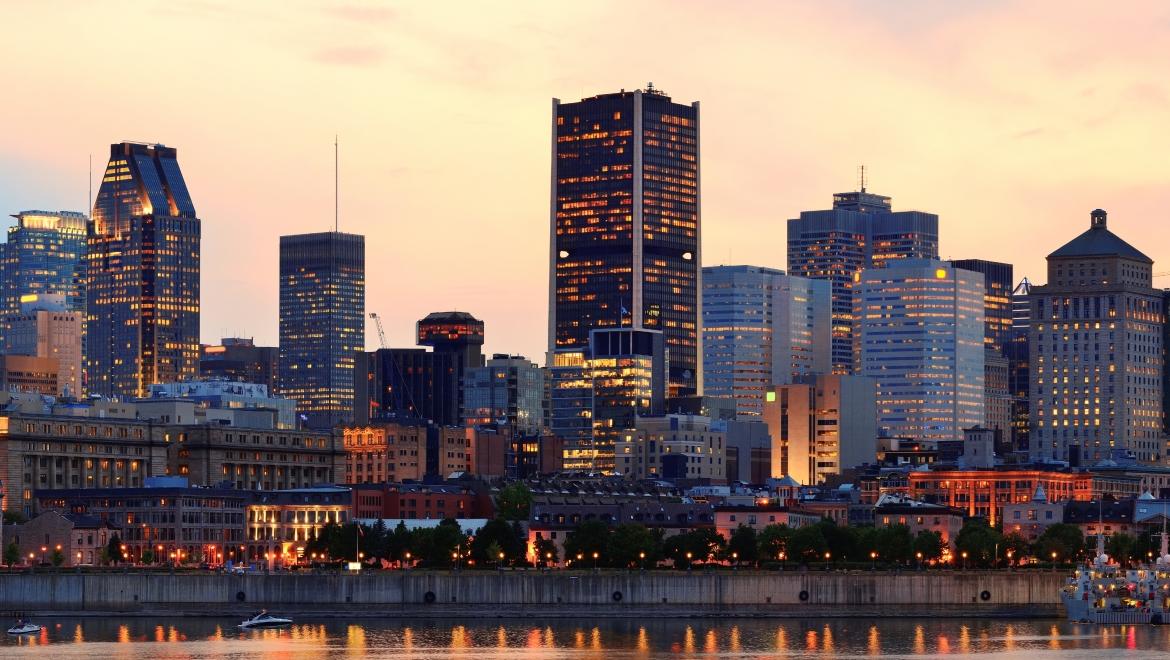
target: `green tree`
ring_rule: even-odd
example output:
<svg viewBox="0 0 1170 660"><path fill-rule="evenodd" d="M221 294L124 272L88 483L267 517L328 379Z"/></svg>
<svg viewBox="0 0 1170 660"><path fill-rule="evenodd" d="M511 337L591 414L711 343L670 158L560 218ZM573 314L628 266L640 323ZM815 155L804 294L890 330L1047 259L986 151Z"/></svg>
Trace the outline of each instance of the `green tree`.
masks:
<svg viewBox="0 0 1170 660"><path fill-rule="evenodd" d="M1071 562L1077 560L1085 550L1087 542L1095 548L1096 537L1086 538L1076 525L1065 523L1057 523L1048 527L1037 539L1033 545L1033 556L1042 561L1051 561L1053 552L1057 553L1057 561Z"/></svg>
<svg viewBox="0 0 1170 660"><path fill-rule="evenodd" d="M538 561L546 565L555 564L559 563L559 550L555 541L538 536L534 544L534 550L538 558Z"/></svg>
<svg viewBox="0 0 1170 660"><path fill-rule="evenodd" d="M900 523L895 523L876 530L874 540L879 559L889 562L895 562L908 563L915 554L913 546L914 538L908 526Z"/></svg>
<svg viewBox="0 0 1170 660"><path fill-rule="evenodd" d="M3 510L2 516L4 525L18 525L28 522L28 517L18 510L14 509Z"/></svg>
<svg viewBox="0 0 1170 660"><path fill-rule="evenodd" d="M110 564L112 559L109 550L108 546L103 546L99 552L98 559L99 564L104 566Z"/></svg>
<svg viewBox="0 0 1170 660"><path fill-rule="evenodd" d="M643 525L636 523L624 523L616 526L611 532L608 539L605 554L614 566L621 567L642 566L643 556L652 566L656 562L660 553L660 536Z"/></svg>
<svg viewBox="0 0 1170 660"><path fill-rule="evenodd" d="M1023 536L1016 532L1011 532L1004 536L1005 548L1002 553L1002 557L1008 557L1007 552L1010 551L1011 562L1016 562L1023 558L1031 555L1031 546Z"/></svg>
<svg viewBox="0 0 1170 660"><path fill-rule="evenodd" d="M779 559L781 554L785 552L791 529L787 524L769 524L757 534L758 554L761 560L768 560Z"/></svg>
<svg viewBox="0 0 1170 660"><path fill-rule="evenodd" d="M829 518L823 518L817 523L826 542L832 558L851 561L859 561L864 553L860 543L860 529L849 525L839 525ZM868 559L867 553L864 558Z"/></svg>
<svg viewBox="0 0 1170 660"><path fill-rule="evenodd" d="M53 549L49 556L49 560L55 567L59 567L65 563L66 557L62 549L58 546Z"/></svg>
<svg viewBox="0 0 1170 660"><path fill-rule="evenodd" d="M690 546L694 555L694 560L706 562L721 556L727 544L727 539L713 527L699 527L688 533L690 540Z"/></svg>
<svg viewBox="0 0 1170 660"><path fill-rule="evenodd" d="M493 562L501 566L505 563L507 557L502 548L497 541L493 541L487 546L485 555L489 558L487 562Z"/></svg>
<svg viewBox="0 0 1170 660"><path fill-rule="evenodd" d="M732 534L727 546L728 555L734 554L734 563L745 562L755 563L759 557L759 537L755 529L741 523Z"/></svg>
<svg viewBox="0 0 1170 660"><path fill-rule="evenodd" d="M967 552L967 562L977 566L991 567L996 559L996 546L1006 552L1007 545L1002 534L990 527L985 519L972 519L962 527L956 538L956 549L960 556L963 552Z"/></svg>
<svg viewBox="0 0 1170 660"><path fill-rule="evenodd" d="M1124 532L1116 532L1108 538L1106 545L1106 551L1108 555L1124 567L1137 555L1138 550L1137 539L1133 536Z"/></svg>
<svg viewBox="0 0 1170 660"><path fill-rule="evenodd" d="M384 545L384 556L393 561L401 561L406 559L406 553L411 552L412 533L406 526L404 521L400 520L398 524L392 532L388 532L385 538ZM412 552L412 559L415 558Z"/></svg>
<svg viewBox="0 0 1170 660"><path fill-rule="evenodd" d="M588 559L592 559L594 553L598 553L599 561L603 563L608 561L607 551L611 530L608 524L596 519L590 519L580 523L571 531L567 534L563 546L566 560L577 562L579 556L582 563L586 564Z"/></svg>
<svg viewBox="0 0 1170 660"><path fill-rule="evenodd" d="M514 482L504 487L497 498L498 508L498 515L506 520L527 520L532 502L531 490L522 482Z"/></svg>
<svg viewBox="0 0 1170 660"><path fill-rule="evenodd" d="M513 528L504 518L500 517L489 520L475 535L470 550L472 558L478 563L485 565L499 561L499 552L505 552L505 560L509 563L523 560L526 554L526 539L517 535L518 530ZM494 550L490 546L495 546Z"/></svg>
<svg viewBox="0 0 1170 660"><path fill-rule="evenodd" d="M142 551L141 558L141 563L144 565L148 565L154 562L154 551L148 547Z"/></svg>
<svg viewBox="0 0 1170 660"><path fill-rule="evenodd" d="M795 529L789 536L787 544L788 548L788 558L802 563L824 559L824 554L828 551L828 544L819 525L813 524Z"/></svg>
<svg viewBox="0 0 1170 660"><path fill-rule="evenodd" d="M13 541L11 541L5 548L3 554L3 561L8 567L10 573L12 566L20 562L20 547Z"/></svg>
<svg viewBox="0 0 1170 660"><path fill-rule="evenodd" d="M112 534L106 548L109 557L115 564L120 563L124 560L121 548L121 540L117 534Z"/></svg>
<svg viewBox="0 0 1170 660"><path fill-rule="evenodd" d="M924 531L913 539L912 547L916 559L920 552L922 562L927 562L937 560L942 557L943 551L946 546L939 531Z"/></svg>
<svg viewBox="0 0 1170 660"><path fill-rule="evenodd" d="M367 558L389 559L389 533L383 519L378 518L372 526L366 527L367 533L367 539L368 550L366 554Z"/></svg>

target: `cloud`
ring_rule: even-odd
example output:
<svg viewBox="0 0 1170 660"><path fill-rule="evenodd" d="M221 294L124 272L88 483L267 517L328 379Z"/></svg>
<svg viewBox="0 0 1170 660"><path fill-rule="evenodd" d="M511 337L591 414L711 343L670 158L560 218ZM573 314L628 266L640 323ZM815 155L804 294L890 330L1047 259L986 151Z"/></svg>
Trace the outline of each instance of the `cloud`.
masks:
<svg viewBox="0 0 1170 660"><path fill-rule="evenodd" d="M368 67L376 65L382 60L383 54L379 48L370 47L349 46L351 47L342 47L328 48L317 51L313 57L316 61L328 64L347 66Z"/></svg>
<svg viewBox="0 0 1170 660"><path fill-rule="evenodd" d="M1014 137L1019 138L1025 138L1037 136L1043 132L1043 128L1035 128L1030 130L1024 131L1016 134Z"/></svg>
<svg viewBox="0 0 1170 660"><path fill-rule="evenodd" d="M347 6L333 7L325 10L327 13L333 16L347 20L364 23L375 22L387 22L393 20L396 16L396 12L389 8L346 5Z"/></svg>

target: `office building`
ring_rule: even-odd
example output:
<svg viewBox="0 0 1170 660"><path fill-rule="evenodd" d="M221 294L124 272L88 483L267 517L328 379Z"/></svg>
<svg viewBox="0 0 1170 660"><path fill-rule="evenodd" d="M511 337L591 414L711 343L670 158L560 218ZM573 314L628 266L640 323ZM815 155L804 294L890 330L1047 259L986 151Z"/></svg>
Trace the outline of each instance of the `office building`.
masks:
<svg viewBox="0 0 1170 660"><path fill-rule="evenodd" d="M245 501L247 520L245 534L245 561L258 562L270 569L279 566L289 566L305 561L305 543L319 536L323 527L331 523L343 525L350 521L353 504L353 490L328 484L311 487L285 490L277 492L259 492L247 494Z"/></svg>
<svg viewBox="0 0 1170 660"><path fill-rule="evenodd" d="M458 357L453 353L429 352L424 349L400 348L357 353L355 357L355 424L365 424L391 416L396 417L406 416L430 421L439 426L460 426L459 392L461 388L457 373Z"/></svg>
<svg viewBox="0 0 1170 660"><path fill-rule="evenodd" d="M325 483L337 483L344 469L345 454L340 430L305 431L274 429L255 429L227 426L214 422L200 422L197 417L194 422L163 424L162 442L172 447L166 462L166 474L190 479L193 485L213 486L222 482L234 483L238 490L283 490Z"/></svg>
<svg viewBox="0 0 1170 660"><path fill-rule="evenodd" d="M83 323L86 312L87 268L87 218L83 213L67 212L26 211L13 216L17 223L7 229L7 244L0 244L0 318L20 314L22 300L29 296L63 296L65 311L79 315ZM5 345L4 328L0 325L0 347Z"/></svg>
<svg viewBox="0 0 1170 660"><path fill-rule="evenodd" d="M771 477L778 478L788 476L805 485L819 484L849 468L877 461L877 380L863 376L819 375L807 378L803 383L773 386L766 392L763 417L772 438Z"/></svg>
<svg viewBox="0 0 1170 660"><path fill-rule="evenodd" d="M304 415L310 427L322 428L354 420L355 353L364 349L364 303L365 277L363 236L338 232L318 233L280 237L280 319L279 326L280 394L296 401L298 414Z"/></svg>
<svg viewBox="0 0 1170 660"><path fill-rule="evenodd" d="M667 383L665 335L661 331L626 329L592 330L589 342L581 348L557 351L553 359L551 395L553 407L553 433L565 440L565 469L610 472L614 470L614 445L623 430L633 427L637 417L664 414Z"/></svg>
<svg viewBox="0 0 1170 660"><path fill-rule="evenodd" d="M1013 300L1013 265L977 259L951 260L951 266L965 271L982 273L984 277L984 344L987 349L998 354L1003 354L1011 340L1011 335L1014 311Z"/></svg>
<svg viewBox="0 0 1170 660"><path fill-rule="evenodd" d="M1031 387L1030 380L1029 351L1030 315L1031 303L1029 297L1032 284L1027 278L1023 278L1013 291L1012 298L1013 315L1012 328L1012 339L1006 354L1009 360L1009 391L1012 397L1012 443L1016 450L1027 452L1031 435L1029 412Z"/></svg>
<svg viewBox="0 0 1170 660"><path fill-rule="evenodd" d="M88 235L86 358L88 367L88 392L104 396L142 397L151 384L185 380L198 376L200 317L200 253L201 227L177 161L177 150L163 146L127 142L111 145L111 156L96 198Z"/></svg>
<svg viewBox="0 0 1170 660"><path fill-rule="evenodd" d="M742 482L749 484L765 484L772 475L772 442L768 425L762 421L762 417L750 421L711 419L710 425L711 431L722 432L725 437L725 462L727 466L726 472L728 483Z"/></svg>
<svg viewBox="0 0 1170 660"><path fill-rule="evenodd" d="M858 322L856 336L857 374L874 378L878 382L877 409L879 427L895 437L928 440L962 440L962 430L984 422L984 299L982 274L955 268L935 260L905 260L877 269L867 269L857 274L853 291Z"/></svg>
<svg viewBox="0 0 1170 660"><path fill-rule="evenodd" d="M832 284L833 373L853 374L853 288L856 274L865 269L882 268L900 259L938 259L938 215L918 211L893 211L890 197L867 193L863 182L860 192L834 194L833 209L801 212L799 219L788 220L788 273L795 276L830 280Z"/></svg>
<svg viewBox="0 0 1170 660"><path fill-rule="evenodd" d="M1083 462L1110 458L1114 449L1130 453L1146 464L1160 464L1165 450L1161 443L1163 382L1163 293L1152 288L1153 260L1108 230L1106 213L1100 209L1092 211L1090 228L1048 256L1048 284L1031 288L1032 315L1030 340L1032 440L1029 453L1035 458L1062 461L1069 460L1070 447L1077 446Z"/></svg>
<svg viewBox="0 0 1170 660"><path fill-rule="evenodd" d="M197 379L180 383L152 385L149 390L149 397L137 402L148 404L166 400L189 402L205 413L210 410L229 411L233 414L224 418L230 425L251 428L263 428L289 430L297 427L295 404L293 400L271 394L267 386L262 384L210 379Z"/></svg>
<svg viewBox="0 0 1170 660"><path fill-rule="evenodd" d="M29 356L41 358L52 358L58 360L58 389L49 394L79 396L83 393L84 371L83 344L84 312L69 312L65 294L29 294L24 296L18 313L5 315L2 321L4 332L4 352L12 356Z"/></svg>
<svg viewBox="0 0 1170 660"><path fill-rule="evenodd" d="M993 431L1000 442L1010 442L1013 429L1014 398L1009 390L1010 374L1010 361L1001 354L990 350L985 350L984 357L984 417L982 425Z"/></svg>
<svg viewBox="0 0 1170 660"><path fill-rule="evenodd" d="M550 423L549 372L521 356L510 356L506 354L494 354L484 367L469 368L464 374L463 389L463 423L470 426L482 425L507 424L514 426L519 433L536 434L548 429Z"/></svg>
<svg viewBox="0 0 1170 660"><path fill-rule="evenodd" d="M764 391L769 385L790 383L804 375L831 372L831 287L829 281L789 276L778 270L753 266L718 266L703 268L702 302L704 394L733 399L738 417L759 417L762 413Z"/></svg>
<svg viewBox="0 0 1170 660"><path fill-rule="evenodd" d="M663 479L674 481L704 480L717 483L726 483L728 478L725 462L725 432L712 430L710 418L688 415L668 414L663 416L638 417L632 427L622 431L615 447L616 460L614 472L630 480Z"/></svg>
<svg viewBox="0 0 1170 660"><path fill-rule="evenodd" d="M60 361L56 358L47 358L19 355L0 355L0 391L57 395L61 394Z"/></svg>
<svg viewBox="0 0 1170 660"><path fill-rule="evenodd" d="M668 95L650 86L645 90L605 94L566 104L553 99L552 118L548 364L552 365L556 351L584 349L592 330L626 327L664 332L669 354L669 393L672 397L702 392L698 355L700 331L699 302L701 256L699 182L699 106L674 103Z"/></svg>
<svg viewBox="0 0 1170 660"><path fill-rule="evenodd" d="M269 394L279 392L279 347L256 346L251 338L223 338L220 345L202 345L201 350L200 373L203 378L219 379L265 385Z"/></svg>
<svg viewBox="0 0 1170 660"><path fill-rule="evenodd" d="M484 367L485 363L482 348L484 341L484 323L468 313L455 311L432 313L416 323L417 344L421 346L430 346L435 353L451 354L457 388L457 409L461 415L464 407L463 394L464 377L467 369Z"/></svg>

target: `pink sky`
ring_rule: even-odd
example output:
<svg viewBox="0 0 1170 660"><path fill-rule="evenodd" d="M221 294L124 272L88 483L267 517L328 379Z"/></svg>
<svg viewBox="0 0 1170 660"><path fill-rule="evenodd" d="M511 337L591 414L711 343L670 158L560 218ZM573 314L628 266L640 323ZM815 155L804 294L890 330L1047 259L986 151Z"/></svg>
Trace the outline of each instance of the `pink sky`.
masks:
<svg viewBox="0 0 1170 660"><path fill-rule="evenodd" d="M1110 211L1110 228L1170 270L1167 65L1170 61L1170 5L1152 2L1117 6L1086 2L522 3L424 2L387 4L56 2L0 2L0 214L30 209L83 210L87 204L87 157L101 173L111 144L128 138L175 146L203 227L203 342L238 334L277 343L277 236L330 229L333 221L333 135L341 135L341 229L367 236L367 309L383 316L390 345L412 345L413 322L431 311L466 310L487 321L487 352L508 352L542 360L546 336L550 97L567 101L653 82L679 102L701 101L704 265L732 262L785 268L785 219L829 205L831 193L854 189L857 164L870 167L870 191L892 196L895 206L939 213L942 256L1014 262L1017 276L1043 283L1043 256L1087 228L1092 208ZM366 347L377 346L369 326Z"/></svg>

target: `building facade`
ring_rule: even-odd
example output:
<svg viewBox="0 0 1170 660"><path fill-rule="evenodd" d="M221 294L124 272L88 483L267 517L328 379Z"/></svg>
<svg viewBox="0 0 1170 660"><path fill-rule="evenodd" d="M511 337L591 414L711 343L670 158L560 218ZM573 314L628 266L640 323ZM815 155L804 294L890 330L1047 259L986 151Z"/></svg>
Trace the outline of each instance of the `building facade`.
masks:
<svg viewBox="0 0 1170 660"><path fill-rule="evenodd" d="M46 358L17 355L0 355L0 391L56 395L61 393L60 361L55 358Z"/></svg>
<svg viewBox="0 0 1170 660"><path fill-rule="evenodd" d="M195 485L210 486L226 482L231 483L239 490L284 490L292 488L304 488L323 483L335 483L342 473L345 457L342 434L337 430L309 431L237 428L216 423L190 424L181 425L172 423L163 427L163 438L167 451L167 474L187 478Z"/></svg>
<svg viewBox="0 0 1170 660"><path fill-rule="evenodd" d="M6 549L12 542L18 547L19 564L34 566L51 560L53 551L60 551L65 560L62 566L98 565L101 552L118 532L117 528L108 521L95 516L48 511L20 525L4 525L1 541Z"/></svg>
<svg viewBox="0 0 1170 660"><path fill-rule="evenodd" d="M307 542L318 537L322 528L329 523L346 524L351 518L353 492L347 488L324 485L317 487L248 493L245 502L247 517L244 546L245 560L271 567L292 565L308 561L304 549ZM338 559L351 560L347 557Z"/></svg>
<svg viewBox="0 0 1170 660"><path fill-rule="evenodd" d="M800 218L787 221L787 270L790 275L829 280L832 284L832 330L833 334L832 365L833 373L850 374L854 371L853 341L854 323L853 289L857 273L865 269L882 268L899 259L938 259L938 215L916 211L893 212L890 197L867 193L863 184L860 192L834 194L832 210L800 212Z"/></svg>
<svg viewBox="0 0 1170 660"><path fill-rule="evenodd" d="M649 479L690 480L707 479L719 483L726 483L728 476L725 461L726 432L712 430L710 418L687 415L668 414L664 416L639 417L632 428L623 432L615 447L616 463L615 472L631 480Z"/></svg>
<svg viewBox="0 0 1170 660"><path fill-rule="evenodd" d="M1029 450L1032 457L1060 461L1069 460L1070 452L1079 451L1081 461L1108 459L1114 449L1131 453L1145 464L1160 464L1165 453L1162 440L1163 328L1164 311L1162 292L1152 288L1153 261L1107 229L1106 212L1093 210L1089 229L1048 256L1048 284L1031 288L1032 315L1030 340L1032 441Z"/></svg>
<svg viewBox="0 0 1170 660"><path fill-rule="evenodd" d="M200 373L202 377L266 385L268 393L274 394L280 390L279 375L279 347L255 346L252 338L222 338L220 346L202 345L201 350Z"/></svg>
<svg viewBox="0 0 1170 660"><path fill-rule="evenodd" d="M604 94L572 103L552 102L552 170L551 177L548 365L558 350L579 350L589 342L591 330L625 327L663 331L670 354L668 381L670 396L701 392L699 358L700 225L699 106L674 103L668 95L650 86L645 90Z"/></svg>
<svg viewBox="0 0 1170 660"><path fill-rule="evenodd" d="M703 268L702 298L704 395L733 398L738 416L758 418L762 413L764 391L770 385L791 383L803 376L831 372L831 287L829 281L790 276L779 270L752 266L718 266Z"/></svg>
<svg viewBox="0 0 1170 660"><path fill-rule="evenodd" d="M3 319L5 352L11 356L19 355L55 359L58 363L58 388L55 394L77 396L83 395L84 371L83 342L84 338L84 312L78 313L68 311L65 294L27 294L21 301L19 314L8 314Z"/></svg>
<svg viewBox="0 0 1170 660"><path fill-rule="evenodd" d="M462 423L470 426L500 424L510 424L522 433L535 434L548 429L550 423L549 372L521 356L510 356L506 354L494 354L485 366L468 369L464 374Z"/></svg>
<svg viewBox="0 0 1170 660"><path fill-rule="evenodd" d="M356 353L355 357L357 378L355 384L355 422L362 424L406 413L413 417L428 420L440 426L454 426L460 424L460 384L458 374L458 357L452 353L434 352L413 348L398 348Z"/></svg>
<svg viewBox="0 0 1170 660"><path fill-rule="evenodd" d="M354 490L353 518L364 520L377 519L388 520L387 526L393 528L392 520L463 519L474 519L489 518L494 514L490 497L481 496L471 487L464 485L440 484L436 485L424 484L380 483L355 485Z"/></svg>
<svg viewBox="0 0 1170 660"><path fill-rule="evenodd" d="M1027 278L1023 278L1013 291L1012 298L1013 313L1012 330L1012 340L1006 353L1009 360L1009 390L1012 397L1012 441L1015 448L1020 451L1028 451L1031 436L1029 403L1032 389L1030 378L1029 336L1031 328L1031 302L1029 297L1032 285Z"/></svg>
<svg viewBox="0 0 1170 660"><path fill-rule="evenodd" d="M88 237L86 349L90 392L105 396L142 397L151 384L184 380L198 376L200 317L200 255L201 227L177 161L177 150L163 146L125 142L111 145L111 155L94 206Z"/></svg>
<svg viewBox="0 0 1170 660"><path fill-rule="evenodd" d="M86 313L87 273L87 218L83 213L66 212L26 211L13 216L17 223L7 229L7 243L0 246L0 318L21 314L21 301L27 296L62 295L65 311L84 318ZM0 347L5 344L4 328L0 326Z"/></svg>
<svg viewBox="0 0 1170 660"><path fill-rule="evenodd" d="M288 430L297 428L295 416L295 404L292 400L270 395L270 390L263 384L217 380L195 379L187 382L155 385L150 386L148 402L160 399L172 399L192 401L197 407L207 410L230 410L237 413L232 421L235 426L250 426L245 422L248 418L240 413L254 412L270 412L274 422L270 425L252 424L256 428L270 428Z"/></svg>
<svg viewBox="0 0 1170 660"><path fill-rule="evenodd" d="M310 427L323 428L354 420L355 353L364 350L364 331L365 253L363 236L338 232L318 233L280 237L280 321L279 326L280 394L296 401L298 414L305 415Z"/></svg>
<svg viewBox="0 0 1170 660"><path fill-rule="evenodd" d="M857 273L854 290L855 314L858 320L856 340L857 374L874 378L878 383L878 427L897 437L930 440L962 440L962 429L984 422L984 298L981 274L950 267L944 262L929 260L905 260L899 263Z"/></svg>
<svg viewBox="0 0 1170 660"><path fill-rule="evenodd" d="M1014 314L1013 296L1013 265L977 259L950 260L951 267L966 271L981 273L984 277L984 344L987 349L997 354L1003 354L1011 340Z"/></svg>

